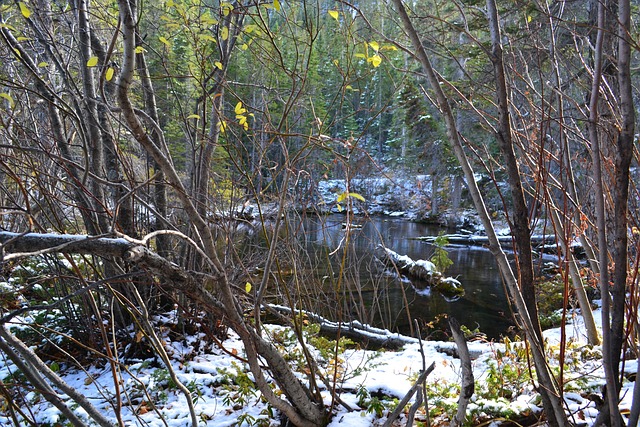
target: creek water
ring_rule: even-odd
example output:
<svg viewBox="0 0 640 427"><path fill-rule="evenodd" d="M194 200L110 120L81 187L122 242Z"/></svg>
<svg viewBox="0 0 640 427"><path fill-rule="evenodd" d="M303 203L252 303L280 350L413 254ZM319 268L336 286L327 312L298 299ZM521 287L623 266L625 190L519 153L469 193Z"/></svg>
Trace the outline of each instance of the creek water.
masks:
<svg viewBox="0 0 640 427"><path fill-rule="evenodd" d="M386 217L356 218L352 222L358 226L348 231L344 227L345 215L331 215L324 217L306 217L299 236L310 254L311 269L319 280L312 286L322 286L334 290L323 293L323 303L314 308L334 318L338 301L332 300L330 296L343 295L344 320L356 320L409 335L414 319L418 319L424 336L430 334L433 339L446 338L446 324L442 319L444 315L454 316L462 324L473 330L477 328L489 338L497 338L506 334L513 324L508 301L495 261L489 250L475 246L447 246L446 251L453 262L444 275L453 277L460 281L465 291L465 295L454 301L449 300L437 292L417 291L408 280L401 280L385 271L374 258L374 250L381 244L402 255L406 255L415 260L431 258L435 249L432 244L415 239L424 236L437 236L445 228ZM337 279L341 266L344 273L341 279Z"/></svg>

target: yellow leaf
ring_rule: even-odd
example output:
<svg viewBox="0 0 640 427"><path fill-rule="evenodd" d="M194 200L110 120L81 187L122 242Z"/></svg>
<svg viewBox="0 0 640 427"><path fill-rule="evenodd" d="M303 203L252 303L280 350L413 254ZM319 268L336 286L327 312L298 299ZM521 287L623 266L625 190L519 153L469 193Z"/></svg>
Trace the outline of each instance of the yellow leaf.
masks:
<svg viewBox="0 0 640 427"><path fill-rule="evenodd" d="M532 17L529 15L527 18L527 22L530 23L532 21Z"/></svg>
<svg viewBox="0 0 640 427"><path fill-rule="evenodd" d="M337 21L339 20L339 12L335 10L329 10L328 13L331 17Z"/></svg>
<svg viewBox="0 0 640 427"><path fill-rule="evenodd" d="M173 0L168 0L166 4L167 7L173 7L175 3L174 4Z"/></svg>
<svg viewBox="0 0 640 427"><path fill-rule="evenodd" d="M106 70L105 74L105 78L107 81L111 81L113 77L115 70L111 67L110 67Z"/></svg>
<svg viewBox="0 0 640 427"><path fill-rule="evenodd" d="M244 43L243 45L242 43L241 49L243 50L247 50L248 48L248 44Z"/></svg>
<svg viewBox="0 0 640 427"><path fill-rule="evenodd" d="M135 51L136 54L142 54L140 53L146 52L146 48L145 50L142 46L136 46Z"/></svg>
<svg viewBox="0 0 640 427"><path fill-rule="evenodd" d="M43 61L37 64L39 65L36 66L41 67L47 67L49 64L47 62Z"/></svg>
<svg viewBox="0 0 640 427"><path fill-rule="evenodd" d="M363 202L365 202L365 198L361 195L359 193L351 192L349 193L349 197L350 197L354 198Z"/></svg>
<svg viewBox="0 0 640 427"><path fill-rule="evenodd" d="M221 134L225 134L227 126L225 122L224 121L220 121L218 124L218 126L220 130Z"/></svg>
<svg viewBox="0 0 640 427"><path fill-rule="evenodd" d="M378 43L374 41L370 41L372 42L369 42L369 46L375 51L378 52L380 47Z"/></svg>
<svg viewBox="0 0 640 427"><path fill-rule="evenodd" d="M215 61L214 64L218 69L222 70L223 68L223 66L221 62L219 61Z"/></svg>
<svg viewBox="0 0 640 427"><path fill-rule="evenodd" d="M20 42L32 40L29 38L24 36L20 36L15 39L19 42Z"/></svg>
<svg viewBox="0 0 640 427"><path fill-rule="evenodd" d="M96 56L92 56L94 57L89 58L86 65L89 67L93 67L97 65L98 61L98 57Z"/></svg>
<svg viewBox="0 0 640 427"><path fill-rule="evenodd" d="M22 14L25 18L29 18L31 16L31 12L24 2L19 2L19 7Z"/></svg>
<svg viewBox="0 0 640 427"><path fill-rule="evenodd" d="M397 51L397 47L394 45L388 44L384 44L381 49L384 50L386 50Z"/></svg>
<svg viewBox="0 0 640 427"><path fill-rule="evenodd" d="M187 115L187 119L199 119L201 118L200 115L196 114L192 114L188 116Z"/></svg>
<svg viewBox="0 0 640 427"><path fill-rule="evenodd" d="M352 192L346 193L348 192L343 192L337 197L336 202L337 203L343 202L345 200L350 197L350 198L354 198L363 202L365 202L365 198L361 195L358 193Z"/></svg>
<svg viewBox="0 0 640 427"><path fill-rule="evenodd" d="M374 66L372 67L377 67L381 64L382 60L382 58L378 55L376 54L369 58L368 61L369 62Z"/></svg>
<svg viewBox="0 0 640 427"><path fill-rule="evenodd" d="M276 11L280 11L281 7L279 0L274 0L273 4Z"/></svg>
<svg viewBox="0 0 640 427"><path fill-rule="evenodd" d="M7 100L8 101L11 108L15 105L15 103L12 97L7 93L0 93L0 98L3 98Z"/></svg>
<svg viewBox="0 0 640 427"><path fill-rule="evenodd" d="M214 37L208 34L200 34L199 37L203 40L210 41L215 43L216 41Z"/></svg>
<svg viewBox="0 0 640 427"><path fill-rule="evenodd" d="M227 2L222 2L221 5L220 4L224 16L227 17L234 8L232 4Z"/></svg>
<svg viewBox="0 0 640 427"><path fill-rule="evenodd" d="M221 33L220 36L222 39L223 40L227 40L229 36L229 31L228 27L224 27L221 29Z"/></svg>
<svg viewBox="0 0 640 427"><path fill-rule="evenodd" d="M235 109L235 114L238 115L244 114L246 111L246 110L243 106L241 101L240 101L236 104Z"/></svg>
<svg viewBox="0 0 640 427"><path fill-rule="evenodd" d="M252 288L252 284L250 282L246 282L245 286L245 290L248 294L250 292Z"/></svg>
<svg viewBox="0 0 640 427"><path fill-rule="evenodd" d="M159 41L166 45L166 46L170 46L170 43L169 42L165 37L161 36L159 37Z"/></svg>
<svg viewBox="0 0 640 427"><path fill-rule="evenodd" d="M366 57L366 55L361 53L357 53L356 55L355 53L355 57L365 59Z"/></svg>

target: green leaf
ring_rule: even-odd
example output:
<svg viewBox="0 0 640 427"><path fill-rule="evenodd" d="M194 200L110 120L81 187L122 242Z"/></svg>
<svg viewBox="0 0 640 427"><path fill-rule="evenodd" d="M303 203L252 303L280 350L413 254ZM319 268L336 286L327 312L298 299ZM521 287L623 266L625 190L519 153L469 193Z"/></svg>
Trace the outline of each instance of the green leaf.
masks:
<svg viewBox="0 0 640 427"><path fill-rule="evenodd" d="M16 28L8 24L4 23L0 23L0 28L6 28L12 31L16 31Z"/></svg>
<svg viewBox="0 0 640 427"><path fill-rule="evenodd" d="M328 13L331 17L337 21L339 20L339 12L335 10L329 10Z"/></svg>
<svg viewBox="0 0 640 427"><path fill-rule="evenodd" d="M29 9L24 2L19 2L19 7L22 14L25 18L29 18L30 17L32 12Z"/></svg>
<svg viewBox="0 0 640 427"><path fill-rule="evenodd" d="M114 75L115 70L111 67L108 67L105 73L105 78L107 81L111 81Z"/></svg>
<svg viewBox="0 0 640 427"><path fill-rule="evenodd" d="M12 97L7 93L0 93L0 98L2 98L6 99L9 103L10 107L13 108L15 104L15 103Z"/></svg>
<svg viewBox="0 0 640 427"><path fill-rule="evenodd" d="M250 292L252 288L252 284L250 282L246 282L245 286L245 290L247 293L251 293Z"/></svg>
<svg viewBox="0 0 640 427"><path fill-rule="evenodd" d="M86 66L87 64L87 67L95 67L98 63L98 57L96 56L94 56L88 59Z"/></svg>

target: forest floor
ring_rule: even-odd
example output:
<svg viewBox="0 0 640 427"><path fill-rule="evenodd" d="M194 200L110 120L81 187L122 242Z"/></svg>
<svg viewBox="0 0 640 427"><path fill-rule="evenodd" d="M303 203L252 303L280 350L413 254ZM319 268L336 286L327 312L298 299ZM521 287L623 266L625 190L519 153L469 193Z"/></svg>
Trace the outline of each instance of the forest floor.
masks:
<svg viewBox="0 0 640 427"><path fill-rule="evenodd" d="M306 330L306 340L320 362L320 367L328 378L337 378L336 390L322 388L325 404L334 407L330 426L380 426L397 403L409 390L424 367L434 363L436 368L426 379L427 403L431 426L446 426L457 405L460 376L460 361L451 355L455 346L449 342L419 341L406 337L406 344L399 350L367 350L347 341L341 343L337 360L331 354L335 343L316 334L319 329L310 324ZM199 426L280 426L277 414L261 398L244 363L240 359L244 352L241 341L232 333L219 344L204 341L204 334L180 335L175 333L175 312L155 319L176 376L192 393ZM93 363L80 368L72 363L56 363L55 368L65 381L85 396L115 423L118 410L125 426L191 426L186 398L171 379L167 369L159 359L132 360L120 369L117 382L109 365ZM538 425L539 399L531 383L526 352L522 343L506 340L502 342L475 341L469 343L476 386L467 413L470 425ZM591 426L597 413L596 402L604 381L600 348L587 345L581 316L575 313L569 315L564 331L558 328L545 331L551 366L559 373L560 342L566 343L563 375L566 407L576 425ZM66 425L58 410L45 401L39 393L24 388L14 396L25 416L18 425L27 425L56 426ZM279 326L269 326L268 331L294 367L302 358L299 345L289 329ZM5 359L0 364L0 374L6 386L16 382L16 367ZM630 380L623 383L620 406L624 415L630 408L634 383ZM0 426L16 425L9 415L7 402L0 402ZM637 372L637 360L627 360L623 369L630 374ZM416 425L424 425L427 415L423 406L416 415ZM70 401L70 406L83 418L87 414ZM334 391L350 410L332 398ZM406 425L403 414L394 425ZM304 367L298 375L305 382ZM121 399L121 408L117 407L117 392Z"/></svg>

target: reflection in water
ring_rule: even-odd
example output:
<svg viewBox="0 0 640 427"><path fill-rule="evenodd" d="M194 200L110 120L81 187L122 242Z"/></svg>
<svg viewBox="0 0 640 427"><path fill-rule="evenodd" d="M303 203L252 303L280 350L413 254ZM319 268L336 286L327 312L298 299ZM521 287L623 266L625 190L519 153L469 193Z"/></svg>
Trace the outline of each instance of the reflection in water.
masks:
<svg viewBox="0 0 640 427"><path fill-rule="evenodd" d="M346 217L339 215L332 215L327 217L309 217L304 222L304 232L298 235L311 255L311 267L319 279L307 286L319 286L326 289L321 298L315 293L314 309L334 317L338 305L333 296L336 289L344 298L344 320L356 320L408 334L410 321L406 308L408 303L410 316L420 320L423 325L433 321L443 314L453 315L464 325L473 330L477 327L490 338L497 338L507 330L512 323L508 303L495 261L488 250L476 247L448 247L447 252L454 263L445 274L458 279L465 290L465 295L457 301L448 302L437 292L419 296L408 283L399 281L382 273L373 255L375 248L381 243L398 253L407 255L414 259L429 259L433 253L433 245L412 238L437 234L442 228L403 220L374 217L369 219L357 218L353 221L363 226L347 233L343 226ZM344 263L346 274L340 279L338 273ZM344 251L345 243L349 243L348 250Z"/></svg>

